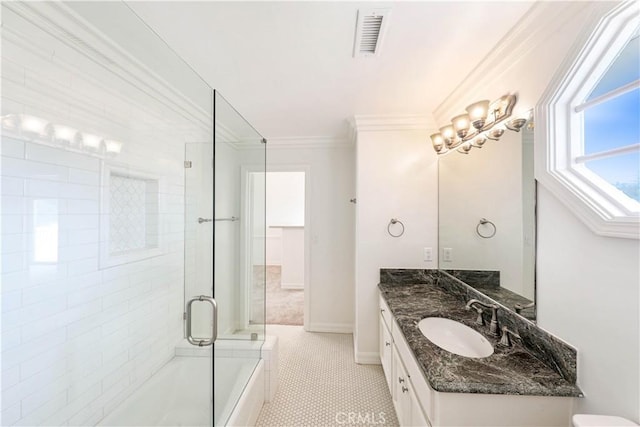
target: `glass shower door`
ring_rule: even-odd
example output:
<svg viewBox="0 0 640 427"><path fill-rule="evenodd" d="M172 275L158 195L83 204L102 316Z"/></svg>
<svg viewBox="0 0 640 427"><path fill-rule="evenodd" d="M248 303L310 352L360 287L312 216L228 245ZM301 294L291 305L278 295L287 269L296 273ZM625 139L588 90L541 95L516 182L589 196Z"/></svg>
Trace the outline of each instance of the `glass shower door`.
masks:
<svg viewBox="0 0 640 427"><path fill-rule="evenodd" d="M202 392L208 396L208 407L202 408L207 411L208 425L213 425L212 413L213 395L213 371L212 350L217 332L217 308L213 294L213 146L211 142L185 143L185 240L184 254L185 276L184 299L184 336L191 345L190 354L198 359L201 378L198 382L203 382Z"/></svg>
<svg viewBox="0 0 640 427"><path fill-rule="evenodd" d="M265 335L264 303L265 299L265 178L266 146L264 138L215 90L214 95L214 188L213 210L214 214L213 276L214 296L218 304L218 336L214 351L214 425L244 425L248 420L237 417L246 412L246 408L237 408L238 400L249 383L254 387L264 387L264 383L249 382L255 370L260 368L261 351Z"/></svg>

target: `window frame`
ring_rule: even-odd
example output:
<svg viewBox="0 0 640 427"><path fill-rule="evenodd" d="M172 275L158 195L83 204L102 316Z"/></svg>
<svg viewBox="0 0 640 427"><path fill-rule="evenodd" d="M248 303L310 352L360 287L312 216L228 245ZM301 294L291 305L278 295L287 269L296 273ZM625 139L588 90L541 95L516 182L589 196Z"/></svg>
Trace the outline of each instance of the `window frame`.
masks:
<svg viewBox="0 0 640 427"><path fill-rule="evenodd" d="M536 152L536 178L557 197L596 234L611 237L640 239L640 213L634 200L611 190L611 185L576 159L584 154L584 111L575 112L577 107L583 104L613 62L635 33L640 22L640 13L632 0L616 6L603 17L593 30L582 35L552 81L535 110L536 124L535 140Z"/></svg>

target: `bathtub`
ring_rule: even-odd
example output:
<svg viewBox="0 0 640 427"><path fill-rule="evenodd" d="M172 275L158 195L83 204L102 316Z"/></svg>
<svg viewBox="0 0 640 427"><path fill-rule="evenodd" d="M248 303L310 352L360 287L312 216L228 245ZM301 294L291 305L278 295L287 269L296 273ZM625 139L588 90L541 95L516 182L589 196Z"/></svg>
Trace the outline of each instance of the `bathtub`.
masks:
<svg viewBox="0 0 640 427"><path fill-rule="evenodd" d="M167 363L154 375L97 424L101 426L192 426L249 425L254 423L264 401L264 364L262 360L254 357L216 357L214 363L214 414L211 413L211 349L188 348L179 346L176 350L176 356Z"/></svg>

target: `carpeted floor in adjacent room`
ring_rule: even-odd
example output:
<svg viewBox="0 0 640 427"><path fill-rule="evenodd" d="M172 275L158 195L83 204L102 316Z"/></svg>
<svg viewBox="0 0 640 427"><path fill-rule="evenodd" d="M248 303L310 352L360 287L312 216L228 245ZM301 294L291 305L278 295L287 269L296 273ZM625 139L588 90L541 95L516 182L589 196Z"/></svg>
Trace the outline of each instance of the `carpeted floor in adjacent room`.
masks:
<svg viewBox="0 0 640 427"><path fill-rule="evenodd" d="M281 286L281 266L271 265L267 267L266 294L266 324L293 325L303 325L304 293L304 289L283 289Z"/></svg>

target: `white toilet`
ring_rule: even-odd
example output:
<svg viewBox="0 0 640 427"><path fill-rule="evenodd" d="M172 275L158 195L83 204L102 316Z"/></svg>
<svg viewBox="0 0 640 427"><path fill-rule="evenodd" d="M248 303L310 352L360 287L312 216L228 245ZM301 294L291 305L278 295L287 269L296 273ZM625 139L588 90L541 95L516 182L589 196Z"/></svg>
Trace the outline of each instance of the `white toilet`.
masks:
<svg viewBox="0 0 640 427"><path fill-rule="evenodd" d="M639 425L627 419L621 417L615 416L580 414L575 414L572 418L572 425L575 427L612 427L635 426Z"/></svg>

